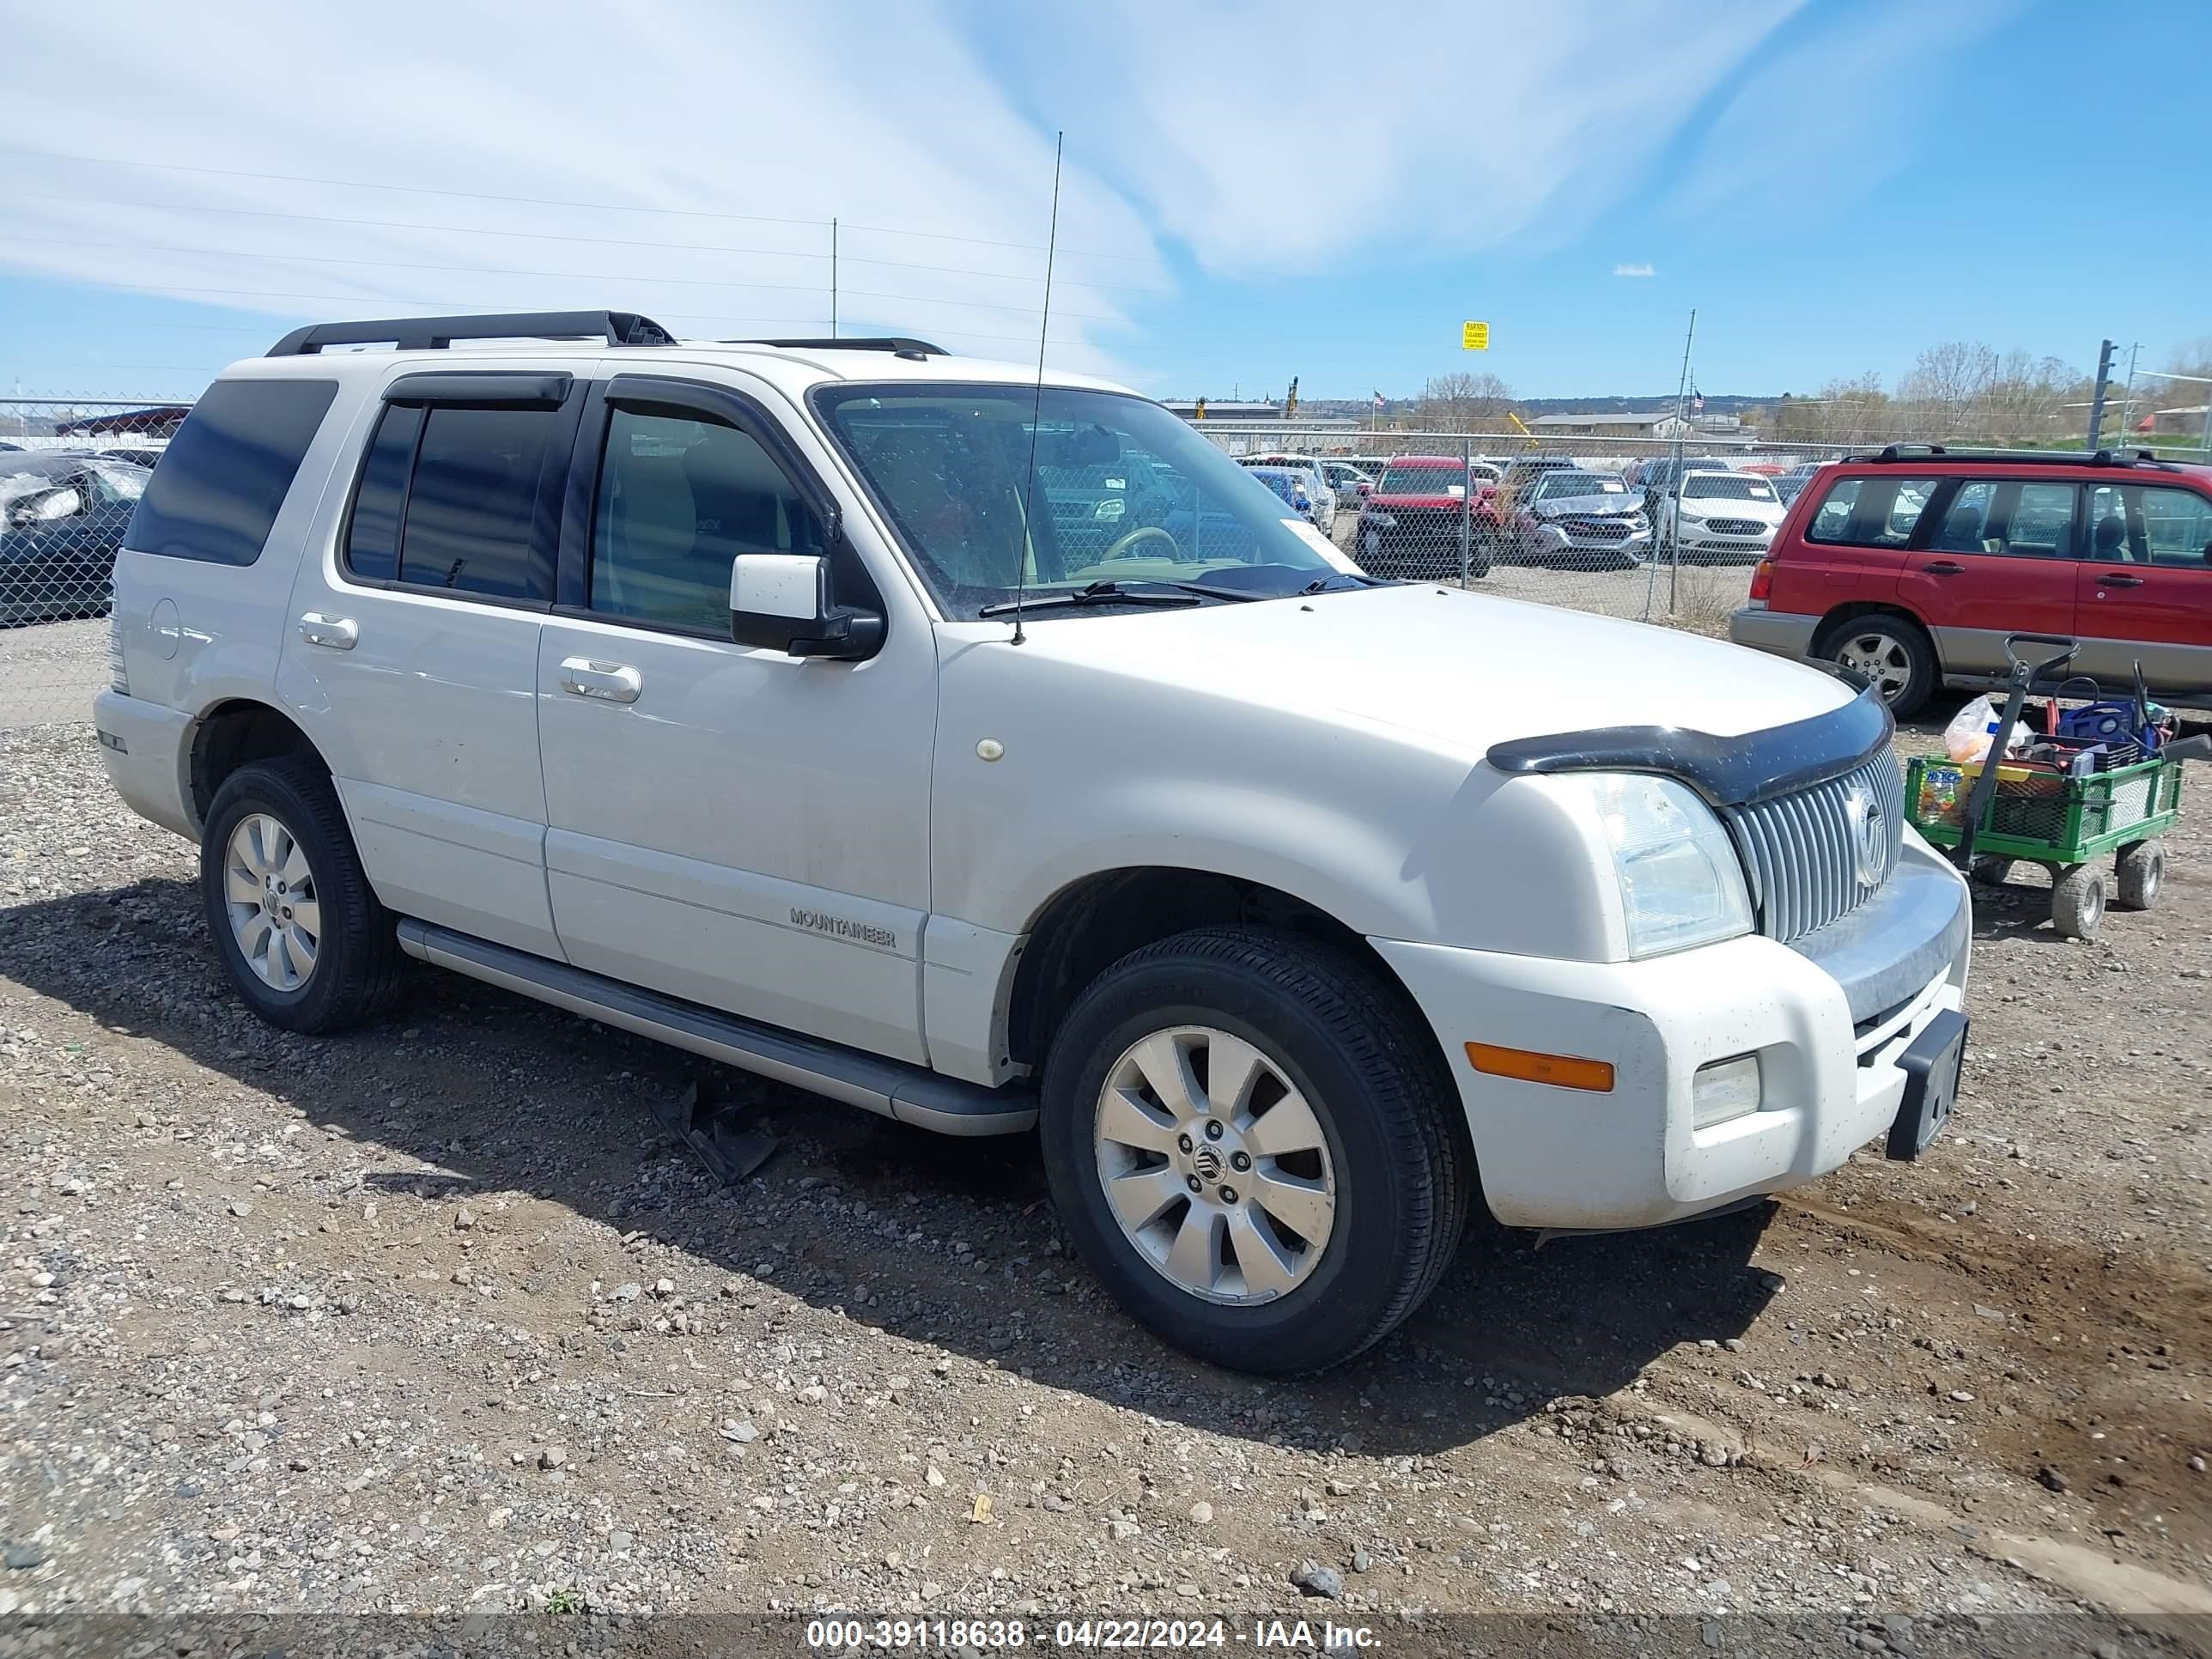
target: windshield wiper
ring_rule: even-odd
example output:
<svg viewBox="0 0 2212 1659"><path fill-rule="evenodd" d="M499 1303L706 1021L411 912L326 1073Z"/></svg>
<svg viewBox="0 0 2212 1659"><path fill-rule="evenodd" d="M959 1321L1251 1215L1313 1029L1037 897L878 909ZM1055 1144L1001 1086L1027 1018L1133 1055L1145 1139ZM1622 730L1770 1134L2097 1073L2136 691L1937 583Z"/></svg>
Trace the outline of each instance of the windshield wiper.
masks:
<svg viewBox="0 0 2212 1659"><path fill-rule="evenodd" d="M1151 592L1134 591L1111 580L1099 580L1074 592L1045 594L1021 600L996 603L978 608L977 618L988 618L1016 612L1118 605L1167 607L1186 606L1198 604L1198 597L1180 592ZM1188 585L1159 583L1151 585L1180 588Z"/></svg>

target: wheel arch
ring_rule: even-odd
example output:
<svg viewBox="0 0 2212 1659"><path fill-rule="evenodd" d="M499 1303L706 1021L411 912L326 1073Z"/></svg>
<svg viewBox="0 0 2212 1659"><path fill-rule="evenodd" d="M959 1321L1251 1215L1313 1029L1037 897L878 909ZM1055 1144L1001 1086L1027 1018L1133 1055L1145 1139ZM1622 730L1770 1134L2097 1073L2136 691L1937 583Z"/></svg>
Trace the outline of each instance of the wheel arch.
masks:
<svg viewBox="0 0 2212 1659"><path fill-rule="evenodd" d="M1130 866L1095 872L1064 885L1042 906L1028 927L1007 999L1005 1054L1039 1073L1065 1017L1081 994L1107 968L1133 951L1182 933L1211 925L1273 927L1321 941L1364 968L1401 1008L1412 1030L1426 1039L1431 1029L1402 979L1365 937L1317 904L1255 879L1194 868L1153 865ZM1445 1086L1450 1080L1442 1052L1425 1040Z"/></svg>
<svg viewBox="0 0 2212 1659"><path fill-rule="evenodd" d="M292 717L272 704L240 696L220 701L199 714L191 734L186 778L189 804L195 828L204 827L209 809L223 782L240 768L258 761L295 757L311 760L328 775L331 768L306 732Z"/></svg>

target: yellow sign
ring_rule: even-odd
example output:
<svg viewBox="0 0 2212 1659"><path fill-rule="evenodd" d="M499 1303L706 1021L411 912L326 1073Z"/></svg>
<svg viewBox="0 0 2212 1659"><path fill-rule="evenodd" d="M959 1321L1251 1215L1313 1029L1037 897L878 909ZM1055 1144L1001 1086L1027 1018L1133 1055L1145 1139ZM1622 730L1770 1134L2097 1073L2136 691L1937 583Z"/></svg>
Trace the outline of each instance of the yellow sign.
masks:
<svg viewBox="0 0 2212 1659"><path fill-rule="evenodd" d="M1489 344L1490 325L1484 321L1465 321L1462 325L1462 349L1469 350L1487 350Z"/></svg>

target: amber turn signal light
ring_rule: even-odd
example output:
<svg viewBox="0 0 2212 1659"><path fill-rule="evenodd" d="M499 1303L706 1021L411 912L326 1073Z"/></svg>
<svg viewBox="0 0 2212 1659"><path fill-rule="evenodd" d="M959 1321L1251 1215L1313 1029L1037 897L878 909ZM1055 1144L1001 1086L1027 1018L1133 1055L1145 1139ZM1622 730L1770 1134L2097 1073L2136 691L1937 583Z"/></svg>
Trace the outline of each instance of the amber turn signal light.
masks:
<svg viewBox="0 0 2212 1659"><path fill-rule="evenodd" d="M1471 1042L1464 1045L1470 1061L1478 1073L1596 1092L1610 1092L1614 1082L1614 1067L1608 1062Z"/></svg>

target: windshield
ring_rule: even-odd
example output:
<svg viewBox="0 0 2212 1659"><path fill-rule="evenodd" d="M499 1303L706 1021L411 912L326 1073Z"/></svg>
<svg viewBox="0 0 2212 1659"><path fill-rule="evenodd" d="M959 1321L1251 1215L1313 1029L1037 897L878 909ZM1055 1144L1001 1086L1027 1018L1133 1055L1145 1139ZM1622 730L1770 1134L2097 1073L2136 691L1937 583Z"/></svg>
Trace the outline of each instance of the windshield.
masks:
<svg viewBox="0 0 2212 1659"><path fill-rule="evenodd" d="M1608 494L1626 494L1626 488L1620 480L1588 473L1556 471L1541 476L1539 497L1551 499L1581 497Z"/></svg>
<svg viewBox="0 0 2212 1659"><path fill-rule="evenodd" d="M1686 498L1705 498L1770 501L1775 500L1773 490L1767 480L1756 475L1733 474L1726 477L1692 476L1686 483L1683 493Z"/></svg>
<svg viewBox="0 0 2212 1659"><path fill-rule="evenodd" d="M1387 469L1376 492L1383 495L1462 495L1466 493L1467 470L1457 465L1393 465ZM1478 470L1474 474L1478 483L1490 481Z"/></svg>
<svg viewBox="0 0 2212 1659"><path fill-rule="evenodd" d="M813 397L831 432L895 526L912 561L948 617L965 619L1012 599L1018 586L1031 597L1079 589L1093 583L1200 582L1269 597L1301 593L1318 579L1348 574L1353 567L1304 522L1289 517L1285 501L1166 409L1129 395L1047 387L1042 393L1015 385L826 386ZM1024 501L1034 437L1035 475Z"/></svg>

